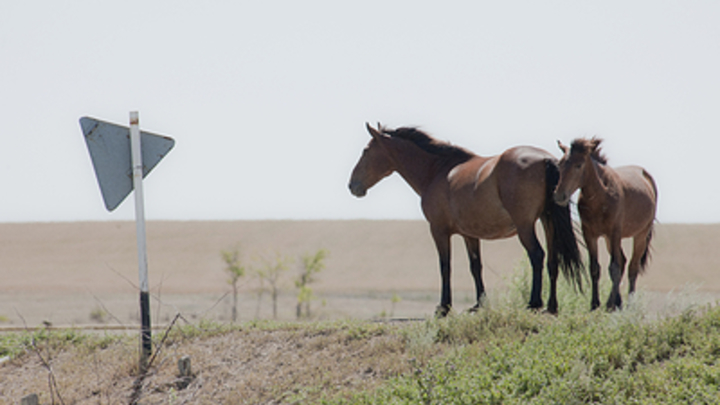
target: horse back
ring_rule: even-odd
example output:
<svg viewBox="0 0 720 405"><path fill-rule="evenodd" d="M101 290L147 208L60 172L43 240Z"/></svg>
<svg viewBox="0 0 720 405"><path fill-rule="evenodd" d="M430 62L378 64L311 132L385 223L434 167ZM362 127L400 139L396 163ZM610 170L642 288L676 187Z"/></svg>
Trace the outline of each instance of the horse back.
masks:
<svg viewBox="0 0 720 405"><path fill-rule="evenodd" d="M623 226L623 236L631 236L651 225L655 218L657 202L657 188L654 180L650 174L641 166L623 166L615 169L622 187L623 193L623 203L625 222L625 226Z"/></svg>
<svg viewBox="0 0 720 405"><path fill-rule="evenodd" d="M450 169L443 175L438 175L432 185L422 196L422 206L426 217L431 223L438 224L446 223L448 228L455 232L484 239L495 239L513 236L518 226L534 224L545 208L546 196L546 163L548 159L555 160L548 152L534 147L521 146L509 149L499 155L488 157L477 156Z"/></svg>
<svg viewBox="0 0 720 405"><path fill-rule="evenodd" d="M495 171L498 181L499 196L507 210L509 211L515 222L528 221L534 223L544 210L546 202L546 166L548 161L556 162L556 158L546 151L535 147L527 146L520 146L509 149L502 154Z"/></svg>
<svg viewBox="0 0 720 405"><path fill-rule="evenodd" d="M422 206L427 219L432 223L445 223L454 232L483 239L494 239L508 237L514 234L515 229L509 214L504 208L498 194L497 179L495 171L500 156L484 157L477 156L453 167L444 175L439 175L433 183L433 187L422 196Z"/></svg>

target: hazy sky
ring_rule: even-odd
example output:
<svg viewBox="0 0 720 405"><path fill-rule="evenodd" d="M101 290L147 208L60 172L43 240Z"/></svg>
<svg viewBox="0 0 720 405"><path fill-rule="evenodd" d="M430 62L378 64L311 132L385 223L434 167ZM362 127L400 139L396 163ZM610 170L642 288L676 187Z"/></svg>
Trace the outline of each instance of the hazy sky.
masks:
<svg viewBox="0 0 720 405"><path fill-rule="evenodd" d="M0 3L0 222L99 220L132 220L135 214L131 197L112 213L106 212L77 119L87 115L127 126L129 111L139 110L141 129L173 137L177 145L144 182L147 219L267 219L422 218L418 198L397 174L378 184L361 200L347 191L349 174L369 139L364 122L418 126L435 136L487 156L519 144L537 145L559 156L556 139L569 143L575 136L601 136L611 165L641 164L655 176L660 194L658 219L662 222L720 222L720 181L720 1L497 1L492 2L364 1L354 2L326 1L200 2L178 1L20 1Z"/></svg>

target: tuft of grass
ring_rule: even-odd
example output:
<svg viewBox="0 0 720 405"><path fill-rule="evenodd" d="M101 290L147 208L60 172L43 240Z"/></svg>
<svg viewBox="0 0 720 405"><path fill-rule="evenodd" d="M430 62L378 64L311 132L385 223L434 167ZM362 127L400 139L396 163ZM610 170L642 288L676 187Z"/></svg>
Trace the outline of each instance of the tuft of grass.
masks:
<svg viewBox="0 0 720 405"><path fill-rule="evenodd" d="M60 351L69 347L79 347L89 351L106 348L110 345L124 338L124 336L108 334L102 335L90 334L74 329L66 329L54 330L42 329L34 331L4 333L0 335L0 357L7 357L13 359L25 354L34 350L53 351Z"/></svg>
<svg viewBox="0 0 720 405"><path fill-rule="evenodd" d="M89 315L89 319L97 323L103 323L107 322L108 314L105 310L99 307L95 307L90 313Z"/></svg>
<svg viewBox="0 0 720 405"><path fill-rule="evenodd" d="M489 304L501 308L509 308L526 309L529 301L531 289L532 271L528 258L524 258L518 262L510 276L505 281L509 288L501 294L490 296ZM588 312L590 308L591 293L591 287L588 276L584 278L583 291L579 291L560 274L557 283L557 294L559 314L579 314ZM609 296L611 284L608 280L601 278L599 288L601 303ZM542 297L546 305L549 295L549 277L546 271L543 271ZM636 294L637 298L643 294Z"/></svg>

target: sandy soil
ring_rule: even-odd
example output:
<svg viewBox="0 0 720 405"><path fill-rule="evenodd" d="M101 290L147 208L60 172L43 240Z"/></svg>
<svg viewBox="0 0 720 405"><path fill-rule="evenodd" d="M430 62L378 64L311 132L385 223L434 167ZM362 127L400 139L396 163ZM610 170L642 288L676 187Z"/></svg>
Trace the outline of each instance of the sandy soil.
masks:
<svg viewBox="0 0 720 405"><path fill-rule="evenodd" d="M260 257L273 258L278 254L294 258L295 262L285 274L279 306L279 318L292 319L296 313L292 280L297 276L302 254L327 249L330 255L313 288L318 298L312 303L316 315L325 318L349 317L371 318L382 314L403 317L423 317L431 314L438 299L439 279L436 254L426 223L422 221L239 221L205 222L156 221L147 223L149 269L154 321L163 323L180 311L189 318L229 319L231 305L230 290L220 252L239 247L245 262L254 268L261 265ZM6 326L36 326L45 321L57 325L78 325L98 322L90 314L102 312L101 319L109 324L132 324L137 321L138 283L134 222L81 222L63 223L0 224L0 324ZM720 295L720 278L716 275L720 267L720 225L688 225L662 224L657 226L652 261L648 272L638 280L639 287L657 298L671 291L681 292L703 302L712 301ZM506 287L509 278L524 261L524 253L516 238L497 241L484 241L482 245L485 284L490 292ZM471 305L474 293L462 242L457 236L453 241L453 283L456 305L461 308ZM254 280L245 278L241 292L240 318L271 317L271 305L267 293L258 304ZM606 268L607 255L600 259ZM402 300L393 304L394 294ZM628 257L632 247L625 246Z"/></svg>

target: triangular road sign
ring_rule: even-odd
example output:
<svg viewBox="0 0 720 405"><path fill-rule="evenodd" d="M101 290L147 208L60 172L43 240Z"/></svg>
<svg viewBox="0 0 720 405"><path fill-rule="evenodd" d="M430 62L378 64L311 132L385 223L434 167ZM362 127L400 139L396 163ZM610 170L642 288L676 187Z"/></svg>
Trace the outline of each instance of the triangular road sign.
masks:
<svg viewBox="0 0 720 405"><path fill-rule="evenodd" d="M81 117L80 123L93 164L96 175L107 210L112 211L125 199L133 189L133 177L130 138L130 128L87 117ZM141 132L141 140L143 171L143 179L174 146L175 142L172 138L145 132Z"/></svg>

